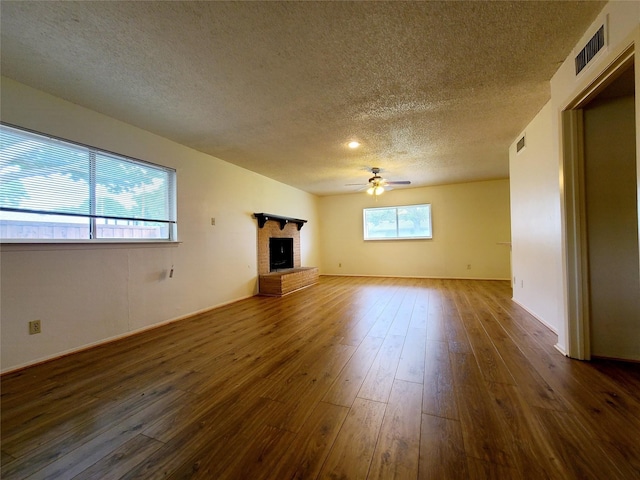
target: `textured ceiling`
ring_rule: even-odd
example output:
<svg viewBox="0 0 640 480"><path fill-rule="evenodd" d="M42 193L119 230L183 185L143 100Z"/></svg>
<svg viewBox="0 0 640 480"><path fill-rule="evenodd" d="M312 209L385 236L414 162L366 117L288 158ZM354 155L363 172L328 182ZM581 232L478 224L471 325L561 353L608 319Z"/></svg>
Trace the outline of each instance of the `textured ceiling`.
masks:
<svg viewBox="0 0 640 480"><path fill-rule="evenodd" d="M549 99L549 80L603 6L603 2L235 2L140 1L114 2L5 1L1 2L1 69L5 76L312 193L322 195L348 193L358 189L344 184L366 182L370 167L380 167L388 180L411 180L411 187L508 177L508 145ZM354 138L361 142L361 148L351 151L345 144Z"/></svg>

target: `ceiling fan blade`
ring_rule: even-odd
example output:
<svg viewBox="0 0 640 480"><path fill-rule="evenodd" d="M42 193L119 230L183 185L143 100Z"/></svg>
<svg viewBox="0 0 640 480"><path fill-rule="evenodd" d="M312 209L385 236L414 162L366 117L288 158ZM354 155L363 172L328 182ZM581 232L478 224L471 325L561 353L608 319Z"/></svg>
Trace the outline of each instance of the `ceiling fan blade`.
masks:
<svg viewBox="0 0 640 480"><path fill-rule="evenodd" d="M348 184L345 184L345 186L365 186L370 185L367 183L352 183Z"/></svg>
<svg viewBox="0 0 640 480"><path fill-rule="evenodd" d="M393 185L408 185L412 183L409 181L387 181L386 184Z"/></svg>

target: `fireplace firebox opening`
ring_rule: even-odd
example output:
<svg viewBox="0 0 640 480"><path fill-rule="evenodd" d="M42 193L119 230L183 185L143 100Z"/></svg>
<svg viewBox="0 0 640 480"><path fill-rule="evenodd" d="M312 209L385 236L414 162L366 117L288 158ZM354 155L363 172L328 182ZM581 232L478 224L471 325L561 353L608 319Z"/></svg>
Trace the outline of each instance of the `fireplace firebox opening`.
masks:
<svg viewBox="0 0 640 480"><path fill-rule="evenodd" d="M271 237L269 240L269 249L270 271L275 272L280 270L289 269L294 267L294 251L293 238L277 238Z"/></svg>

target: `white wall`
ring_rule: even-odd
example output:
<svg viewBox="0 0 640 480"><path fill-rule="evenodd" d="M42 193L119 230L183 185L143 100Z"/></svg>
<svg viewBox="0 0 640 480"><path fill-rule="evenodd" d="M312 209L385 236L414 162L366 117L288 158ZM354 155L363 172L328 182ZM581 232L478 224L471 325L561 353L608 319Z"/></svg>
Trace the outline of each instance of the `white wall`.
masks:
<svg viewBox="0 0 640 480"><path fill-rule="evenodd" d="M562 295L562 260L560 210L560 195L558 187L559 159L557 152L557 140L553 134L558 129L557 118L552 105L549 101L525 130L526 147L517 154L515 141L509 150L510 167L511 222L512 254L513 299L557 333L562 321L563 304Z"/></svg>
<svg viewBox="0 0 640 480"><path fill-rule="evenodd" d="M177 169L179 245L138 246L126 245L3 245L0 258L1 367L4 371L209 308L253 295L257 285L257 221L251 217L253 212L265 212L309 220L300 232L302 265L320 265L318 199L314 196L94 112L2 77L2 121ZM27 323L35 319L42 320L42 334L28 336ZM168 271L173 264L175 277L168 279ZM216 226L211 226L210 217L216 217Z"/></svg>
<svg viewBox="0 0 640 480"><path fill-rule="evenodd" d="M515 145L521 135L515 138L510 150L510 164L513 252L512 259L516 281L523 280L524 286L514 288L514 299L558 332L558 348L564 352L568 350L568 323L566 287L563 283L564 261L561 212L562 179L560 175L561 151L561 133L560 114L579 94L587 85L597 78L610 62L615 51L627 43L640 23L640 2L622 2L614 1L607 4L550 81L551 100L524 130L528 140L534 136L537 140L527 142L527 152L516 157ZM608 24L608 46L596 56L579 76L575 75L574 58L603 22ZM533 214L545 231L542 235L527 218L522 215ZM636 73L636 87L638 84L638 73Z"/></svg>
<svg viewBox="0 0 640 480"><path fill-rule="evenodd" d="M320 197L320 211L323 227L321 234L322 254L322 273L352 275L385 275L427 277L506 279L510 277L510 259L509 247L498 242L510 242L509 209L509 187L508 180L491 181L407 189L395 189L380 196L376 202L374 198L364 193L325 197ZM433 240L363 241L363 208L418 204L427 203L432 204Z"/></svg>

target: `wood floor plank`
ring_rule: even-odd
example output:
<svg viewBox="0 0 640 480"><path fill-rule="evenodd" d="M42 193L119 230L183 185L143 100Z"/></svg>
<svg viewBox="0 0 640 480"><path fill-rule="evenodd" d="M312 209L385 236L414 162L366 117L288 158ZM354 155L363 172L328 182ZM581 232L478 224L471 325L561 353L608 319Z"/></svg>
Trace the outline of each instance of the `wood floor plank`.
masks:
<svg viewBox="0 0 640 480"><path fill-rule="evenodd" d="M35 467L31 464L29 470L21 472L15 477L3 474L3 478L26 478L30 480L47 479L71 479L105 457L110 455L115 450L132 439L148 424L152 422L171 404L177 402L184 393L179 391L172 391L163 398L151 404L145 409L121 422L72 451L26 476L25 474Z"/></svg>
<svg viewBox="0 0 640 480"><path fill-rule="evenodd" d="M467 455L490 463L513 467L517 467L517 460L513 445L513 437L508 424L498 416L495 406L489 398L487 389L477 385L457 385L456 389L459 412L465 447Z"/></svg>
<svg viewBox="0 0 640 480"><path fill-rule="evenodd" d="M599 479L609 479L616 480L640 478L640 471L634 471L621 472L620 467L629 470L624 464L618 466L605 455L598 451L600 440L589 435L582 427L578 418L575 414L542 409L536 409L536 418L544 429L546 439L551 444L560 465L564 472L562 478Z"/></svg>
<svg viewBox="0 0 640 480"><path fill-rule="evenodd" d="M612 458L619 467L625 469L632 478L637 474L640 479L640 444L637 433L640 429L640 417L636 415L638 399L632 396L626 396L621 389L615 389L609 380L601 378L591 366L582 362L572 361L562 356L551 355L538 351L538 355L531 358L531 362L548 383L565 397L578 421L598 438L601 445L607 446L607 457Z"/></svg>
<svg viewBox="0 0 640 480"><path fill-rule="evenodd" d="M628 363L611 360L595 358L590 365L599 372L606 378L609 378L614 381L617 388L621 388L632 394L640 390L640 370L635 363Z"/></svg>
<svg viewBox="0 0 640 480"><path fill-rule="evenodd" d="M403 289L397 288L393 295L389 297L381 312L376 318L376 322L368 333L368 335L385 337L389 331L394 320L399 311L407 292Z"/></svg>
<svg viewBox="0 0 640 480"><path fill-rule="evenodd" d="M369 301L363 304L363 307L356 321L349 325L345 325L342 334L344 338L343 342L349 345L358 346L366 336L372 336L370 333L378 318L389 300L398 287L393 284L385 288L377 286L372 289L373 296L365 298ZM382 339L385 335L379 335Z"/></svg>
<svg viewBox="0 0 640 480"><path fill-rule="evenodd" d="M401 380L395 380L384 416L379 436L368 475L368 479L396 479L400 480L417 477L419 460L420 444L420 425L422 401L422 385Z"/></svg>
<svg viewBox="0 0 640 480"><path fill-rule="evenodd" d="M456 303L454 298L455 294L455 284L450 281L442 281L443 287L441 291L442 307L446 332L446 336L450 350L460 353L471 353L472 349Z"/></svg>
<svg viewBox="0 0 640 480"><path fill-rule="evenodd" d="M467 460L468 470L468 474L467 478L471 480L501 479L518 480L523 480L536 477L528 477L525 473L513 468L479 459L472 457L468 457Z"/></svg>
<svg viewBox="0 0 640 480"><path fill-rule="evenodd" d="M146 435L168 444L176 439L188 438L184 441L197 441L200 435L208 435L208 430L213 428L216 432L237 420L236 416L244 415L247 409L260 408L266 403L261 396L266 388L267 380L257 377L238 384L234 390L229 389L224 391L206 392L201 395L190 395L174 409L167 410L154 422L141 432Z"/></svg>
<svg viewBox="0 0 640 480"><path fill-rule="evenodd" d="M0 451L0 465L5 465L13 461L15 461L15 457L12 456L4 451Z"/></svg>
<svg viewBox="0 0 640 480"><path fill-rule="evenodd" d="M479 301L471 302L465 293L454 293L454 298L464 327L475 357L480 367L482 374L488 382L493 382L511 384L515 384L515 381L496 347L484 328L478 317L478 309L482 309L482 305Z"/></svg>
<svg viewBox="0 0 640 480"><path fill-rule="evenodd" d="M434 310L430 309L427 320L427 333L426 331L427 340L432 341L439 341L444 342L448 341L446 321L445 314L440 305L439 308Z"/></svg>
<svg viewBox="0 0 640 480"><path fill-rule="evenodd" d="M419 473L418 479L432 479L453 480L469 478L467 467L467 458L465 454L462 432L460 422L437 416L422 414Z"/></svg>
<svg viewBox="0 0 640 480"><path fill-rule="evenodd" d="M270 477L276 479L311 479L316 478L330 451L350 408L324 402L320 402L310 417L309 421L305 423L301 430L286 448L278 463L271 471Z"/></svg>
<svg viewBox="0 0 640 480"><path fill-rule="evenodd" d="M240 431L260 431L264 426L264 422L270 412L270 400L258 397L250 396L246 398L237 397L229 399L223 404L217 405L191 422L184 424L183 428L172 434L164 446L122 477L124 479L148 480L166 478L174 474L188 477L198 472L206 472L212 469L225 469L233 459L226 454L230 439L238 438Z"/></svg>
<svg viewBox="0 0 640 480"><path fill-rule="evenodd" d="M163 443L140 434L133 438L73 478L73 480L117 480L140 463L147 457L163 446Z"/></svg>
<svg viewBox="0 0 640 480"><path fill-rule="evenodd" d="M451 366L449 353L448 344L443 342L427 341L425 345L425 370L423 388L423 404L422 411L427 414L452 419L459 419L454 379Z"/></svg>
<svg viewBox="0 0 640 480"><path fill-rule="evenodd" d="M56 435L62 434L67 430L73 428L73 419L80 417L81 418L89 412L94 411L101 406L107 403L95 397L87 396L81 396L77 398L70 397L65 401L61 401L55 408L51 406L43 412L36 407L25 411L23 415L15 416L2 427L3 448L6 452L14 456L20 456L41 444L47 442L51 435L48 430L42 431L44 427L56 427Z"/></svg>
<svg viewBox="0 0 640 480"><path fill-rule="evenodd" d="M326 394L344 365L353 354L354 347L346 345L337 345L324 360L315 365L316 369L307 369L289 378L283 383L276 384L264 393L265 397L271 398L279 401L280 408L273 411L268 424L281 429L293 432L298 432L317 405ZM279 393L273 394L274 391Z"/></svg>
<svg viewBox="0 0 640 480"><path fill-rule="evenodd" d="M350 407L355 399L369 370L381 347L384 339L380 337L365 337L324 396L322 401Z"/></svg>
<svg viewBox="0 0 640 480"><path fill-rule="evenodd" d="M409 329L406 333L406 339L404 343L395 377L396 379L405 380L411 382L422 384L424 379L425 365L426 331L421 329Z"/></svg>
<svg viewBox="0 0 640 480"><path fill-rule="evenodd" d="M519 471L525 472L530 476L541 480L563 477L562 465L556 457L553 449L547 440L544 431L539 422L535 421L535 417L531 408L517 388L513 386L497 383L488 383L488 391L499 415L510 428L512 439L512 448L517 466Z"/></svg>
<svg viewBox="0 0 640 480"><path fill-rule="evenodd" d="M406 293L402 299L400 306L397 311L388 332L389 335L399 335L406 336L410 324L417 295L417 289L412 288L406 292Z"/></svg>
<svg viewBox="0 0 640 480"><path fill-rule="evenodd" d="M358 393L358 397L362 398L386 403L389 397L395 376L405 338L404 336L387 336Z"/></svg>
<svg viewBox="0 0 640 480"><path fill-rule="evenodd" d="M357 398L350 410L319 475L318 479L333 479L340 478L357 480L367 478L370 465L385 412L386 404L365 399Z"/></svg>
<svg viewBox="0 0 640 480"><path fill-rule="evenodd" d="M269 426L264 426L262 431L245 436L243 441L237 442L241 448L237 450L228 448L227 451L234 460L226 469L220 472L212 471L213 475L207 474L203 471L198 475L190 478L212 479L210 478L249 479L261 480L272 478L274 467L278 464L281 454L292 442L296 434Z"/></svg>
<svg viewBox="0 0 640 480"><path fill-rule="evenodd" d="M488 384L482 375L473 355L450 352L460 423L462 429L466 455L492 463L513 467L517 465L514 451L512 447L513 438L508 423L499 416L496 407L490 398Z"/></svg>
<svg viewBox="0 0 640 480"><path fill-rule="evenodd" d="M77 450L112 428L115 422L122 422L168 397L184 397L184 392L177 391L169 387L165 388L136 394L126 401L118 404L108 403L105 409L97 408L90 413L77 418L70 426L66 421L54 426L44 422L41 430L35 435L26 437L18 444L13 445L21 450L14 461L2 465L2 478L21 478L44 467ZM157 415L165 415L166 408ZM168 402L172 405L178 407L175 403Z"/></svg>
<svg viewBox="0 0 640 480"><path fill-rule="evenodd" d="M505 291L498 295L495 286L490 283L477 290L483 294L483 298L487 306L492 308L498 319L504 321L503 326L513 335L514 341L518 341L521 347L534 348L540 348L549 352L557 342L557 335L533 317L521 307L511 300L511 294L505 294Z"/></svg>
<svg viewBox="0 0 640 480"><path fill-rule="evenodd" d="M420 284L416 291L416 295L409 325L409 328L420 330L424 330L426 335L427 323L429 315L430 297L430 293L429 289L421 288Z"/></svg>
<svg viewBox="0 0 640 480"><path fill-rule="evenodd" d="M579 362L564 357L554 347L558 337L511 299L510 282L438 279L321 276L317 284L282 298L256 296L62 358L0 376L1 478L237 479L400 478L407 479L555 479L594 478L640 480L640 365L607 361Z"/></svg>

